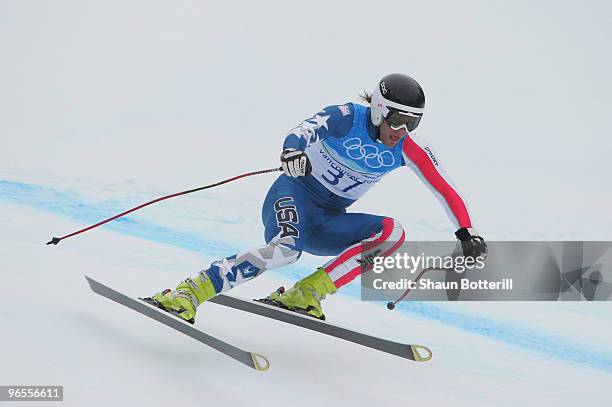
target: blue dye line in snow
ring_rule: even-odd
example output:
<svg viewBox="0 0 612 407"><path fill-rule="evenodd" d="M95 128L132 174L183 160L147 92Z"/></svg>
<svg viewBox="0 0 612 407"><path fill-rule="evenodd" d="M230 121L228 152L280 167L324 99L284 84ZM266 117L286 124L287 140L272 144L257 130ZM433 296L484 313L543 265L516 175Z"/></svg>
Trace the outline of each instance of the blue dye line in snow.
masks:
<svg viewBox="0 0 612 407"><path fill-rule="evenodd" d="M608 352L597 352L555 337L532 331L526 328L482 317L468 315L448 310L426 302L405 301L399 304L397 309L408 314L443 323L470 332L529 350L612 373L612 355ZM30 184L4 180L0 180L0 199L14 204L25 205L66 217L75 221L92 224L124 210L131 203L124 203L122 207L117 203L110 203L89 202L81 197L51 188ZM129 235L210 255L214 258L225 256L233 250L231 244L215 241L212 237L197 235L129 217L123 217L103 226L107 229ZM291 276L297 278L303 277L309 271L298 267L287 267L282 270L283 277ZM360 293L358 285L354 284L343 290L343 294L359 299Z"/></svg>
<svg viewBox="0 0 612 407"><path fill-rule="evenodd" d="M0 199L12 203L31 206L37 209L55 213L88 226L124 211L131 206L135 206L140 203L124 202L101 203L88 201L81 197L50 188L29 184L0 180ZM214 242L205 236L188 233L128 216L124 216L99 227L132 236L170 245L197 252L211 252L216 255L232 250L232 245L219 242ZM69 234L73 231L63 231Z"/></svg>
<svg viewBox="0 0 612 407"><path fill-rule="evenodd" d="M452 311L438 307L431 303L411 301L406 301L398 304L397 308L412 315L418 315L429 320L433 320L506 343L568 361L587 365L591 367L612 373L612 354L608 351L598 351L589 349L577 343L572 343L560 338L540 333L512 324L477 316L469 315Z"/></svg>

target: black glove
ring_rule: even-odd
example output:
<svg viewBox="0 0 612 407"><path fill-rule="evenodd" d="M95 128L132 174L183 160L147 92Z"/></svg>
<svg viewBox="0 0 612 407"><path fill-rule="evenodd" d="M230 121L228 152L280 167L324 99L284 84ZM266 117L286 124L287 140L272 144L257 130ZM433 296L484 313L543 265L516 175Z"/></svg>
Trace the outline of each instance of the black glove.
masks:
<svg viewBox="0 0 612 407"><path fill-rule="evenodd" d="M309 160L307 155L302 151L293 149L287 149L282 152L280 159L282 164L282 168L285 174L292 177L306 176L310 175L312 169L311 164Z"/></svg>
<svg viewBox="0 0 612 407"><path fill-rule="evenodd" d="M486 258L488 253L487 246L484 240L478 233L475 229L471 228L461 228L455 232L456 237L460 241L464 257L469 258L473 258L474 260L479 257Z"/></svg>

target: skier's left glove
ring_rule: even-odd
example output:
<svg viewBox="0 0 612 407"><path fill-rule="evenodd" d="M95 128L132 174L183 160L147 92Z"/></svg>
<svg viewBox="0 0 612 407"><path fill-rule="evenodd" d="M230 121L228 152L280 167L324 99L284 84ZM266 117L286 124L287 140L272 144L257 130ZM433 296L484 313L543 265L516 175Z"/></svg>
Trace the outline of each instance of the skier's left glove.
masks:
<svg viewBox="0 0 612 407"><path fill-rule="evenodd" d="M455 236L459 239L463 253L463 256L467 258L473 258L474 260L479 257L486 258L488 253L487 245L482 237L478 235L478 232L473 228L461 228L455 232Z"/></svg>
<svg viewBox="0 0 612 407"><path fill-rule="evenodd" d="M302 151L294 149L287 149L282 152L281 157L280 156L283 172L288 176L293 177L306 176L310 175L312 168L309 160L307 155Z"/></svg>

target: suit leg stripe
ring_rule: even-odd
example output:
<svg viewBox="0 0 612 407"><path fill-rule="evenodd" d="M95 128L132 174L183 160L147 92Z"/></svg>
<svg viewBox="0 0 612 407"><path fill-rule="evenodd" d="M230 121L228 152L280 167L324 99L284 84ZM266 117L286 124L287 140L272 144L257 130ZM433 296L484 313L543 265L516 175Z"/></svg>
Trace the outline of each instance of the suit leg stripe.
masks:
<svg viewBox="0 0 612 407"><path fill-rule="evenodd" d="M360 264L347 273L341 276L336 280L333 281L337 289L355 279L357 276L371 269L371 266L368 265L362 268ZM391 254L397 250L403 243L405 239L405 233L402 234L399 240L388 250L382 254L383 257Z"/></svg>
<svg viewBox="0 0 612 407"><path fill-rule="evenodd" d="M337 257L324 266L330 277L338 287L353 279L362 272L362 268L359 262L363 253L384 245L384 243L398 241L392 248L382 255L395 251L399 247L405 238L405 234L401 225L393 219L386 217L383 221L383 230L372 237L352 246L347 249Z"/></svg>

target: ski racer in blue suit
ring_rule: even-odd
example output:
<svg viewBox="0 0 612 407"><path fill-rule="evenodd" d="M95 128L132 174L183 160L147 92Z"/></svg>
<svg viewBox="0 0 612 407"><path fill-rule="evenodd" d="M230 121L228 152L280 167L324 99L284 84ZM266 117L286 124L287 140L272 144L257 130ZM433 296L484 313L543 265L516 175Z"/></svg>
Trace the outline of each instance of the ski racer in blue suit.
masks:
<svg viewBox="0 0 612 407"><path fill-rule="evenodd" d="M290 130L284 141L281 162L284 173L278 177L269 190L262 207L262 220L265 227L265 246L241 251L233 255L214 262L196 276L179 284L175 290L166 290L151 297L154 304L193 323L197 307L205 301L259 275L266 270L287 265L296 261L304 251L316 255L334 257L309 276L299 281L289 290L280 289L267 296L267 302L324 320L321 300L369 269L359 261L367 255L389 256L405 241L405 232L399 222L391 217L361 213L349 213L346 209L391 171L401 167L410 167L435 194L458 229L455 235L460 241L465 256L476 257L486 254L486 244L473 227L467 205L444 171L439 159L431 146L414 132L422 117L425 101L424 94L419 84L408 75L391 74L382 78L372 95L364 95L370 106L353 103L329 106Z"/></svg>

